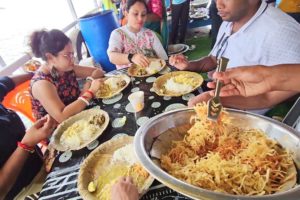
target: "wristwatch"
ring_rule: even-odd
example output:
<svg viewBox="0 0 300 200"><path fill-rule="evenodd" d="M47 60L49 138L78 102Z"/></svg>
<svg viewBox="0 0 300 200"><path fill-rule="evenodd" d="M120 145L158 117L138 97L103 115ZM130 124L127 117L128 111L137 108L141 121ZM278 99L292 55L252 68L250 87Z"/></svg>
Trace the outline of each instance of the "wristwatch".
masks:
<svg viewBox="0 0 300 200"><path fill-rule="evenodd" d="M132 60L132 59L134 55L135 54L128 54L128 58L127 56L129 62L132 63L133 63Z"/></svg>

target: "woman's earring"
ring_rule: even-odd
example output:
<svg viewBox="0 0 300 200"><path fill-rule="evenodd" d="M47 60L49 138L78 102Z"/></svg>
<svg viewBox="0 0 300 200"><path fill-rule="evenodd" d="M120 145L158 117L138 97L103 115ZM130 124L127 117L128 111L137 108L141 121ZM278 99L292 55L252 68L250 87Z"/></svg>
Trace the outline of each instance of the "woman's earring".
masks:
<svg viewBox="0 0 300 200"><path fill-rule="evenodd" d="M52 67L50 71L51 76L55 79L58 79L59 75L57 70L54 65L53 67L52 65Z"/></svg>

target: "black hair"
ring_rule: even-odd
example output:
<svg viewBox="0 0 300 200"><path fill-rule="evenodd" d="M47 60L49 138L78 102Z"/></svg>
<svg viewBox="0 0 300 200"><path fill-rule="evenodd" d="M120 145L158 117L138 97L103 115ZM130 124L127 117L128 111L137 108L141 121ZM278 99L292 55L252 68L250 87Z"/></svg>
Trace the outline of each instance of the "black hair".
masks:
<svg viewBox="0 0 300 200"><path fill-rule="evenodd" d="M129 12L130 7L132 7L135 3L139 2L143 4L144 4L145 7L148 13L148 9L147 4L145 1L146 0L127 0L126 7L126 11Z"/></svg>
<svg viewBox="0 0 300 200"><path fill-rule="evenodd" d="M51 31L43 30L35 31L31 34L29 44L33 53L35 57L40 58L41 58L46 61L47 61L46 53L50 53L56 57L58 53L64 49L67 44L71 41L62 31L55 29L49 30Z"/></svg>

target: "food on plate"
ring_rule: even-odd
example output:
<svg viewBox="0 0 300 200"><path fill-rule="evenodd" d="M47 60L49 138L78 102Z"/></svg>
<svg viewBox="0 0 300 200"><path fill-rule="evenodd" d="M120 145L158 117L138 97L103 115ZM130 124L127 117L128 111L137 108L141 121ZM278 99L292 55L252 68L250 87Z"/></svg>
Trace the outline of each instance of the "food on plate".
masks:
<svg viewBox="0 0 300 200"><path fill-rule="evenodd" d="M143 77L149 76L157 73L163 69L165 67L166 63L164 60L154 58L150 58L149 57L150 63L148 67L144 67L140 66L134 64L128 68L128 73L130 76Z"/></svg>
<svg viewBox="0 0 300 200"><path fill-rule="evenodd" d="M54 132L51 138L50 145L54 148L59 151L76 150L83 148L96 139L102 134L107 127L109 122L109 118L108 113L102 110L98 107L94 107L94 108L83 111L71 117L59 124L59 125Z"/></svg>
<svg viewBox="0 0 300 200"><path fill-rule="evenodd" d="M96 184L92 181L91 181L88 186L88 191L91 192L95 192L96 190Z"/></svg>
<svg viewBox="0 0 300 200"><path fill-rule="evenodd" d="M107 78L104 82L105 83L101 85L99 89L96 93L96 97L99 98L109 98L115 95L116 95L124 89L126 88L130 81L130 78L126 75L118 75Z"/></svg>
<svg viewBox="0 0 300 200"><path fill-rule="evenodd" d="M106 200L110 199L111 193L111 189L112 185L118 181L121 177L126 176L130 176L137 187L140 194L144 193L149 187L152 183L153 179L145 169L141 165L138 161L134 151L133 143L133 137L125 135L120 135L102 144L89 155L82 165L79 172L78 181L78 187L80 195L85 199L92 200L97 199Z"/></svg>
<svg viewBox="0 0 300 200"><path fill-rule="evenodd" d="M182 71L178 71L176 72L171 72L162 76L155 80L154 84L153 85L154 90L158 95L165 96L180 96L188 93L191 92L197 88L202 84L203 80L203 78L198 74L194 72Z"/></svg>
<svg viewBox="0 0 300 200"><path fill-rule="evenodd" d="M115 151L112 157L110 164L103 173L99 176L95 182L97 183L96 188L97 198L105 200L110 200L111 189L112 185L118 181L120 177L124 176L128 176L132 177L134 183L138 188L142 188L143 185L149 176L148 172L144 170L142 166L139 164L134 152L133 144L128 144L122 147Z"/></svg>
<svg viewBox="0 0 300 200"><path fill-rule="evenodd" d="M193 87L197 86L198 82L195 78L190 76L186 74L180 74L180 75L172 77L166 81L165 85L164 83L164 88L169 91L176 93L185 93L190 91L194 88Z"/></svg>
<svg viewBox="0 0 300 200"><path fill-rule="evenodd" d="M35 60L31 60L27 62L26 62L23 67L24 70L28 72L35 72L41 65L41 63L39 61Z"/></svg>
<svg viewBox="0 0 300 200"><path fill-rule="evenodd" d="M46 150L43 158L44 160L44 164L46 172L50 172L52 168L54 162L56 158L59 154L59 152L50 145L49 145Z"/></svg>
<svg viewBox="0 0 300 200"><path fill-rule="evenodd" d="M90 116L88 119L82 119L77 121L67 128L63 133L60 138L60 143L65 146L72 149L79 147L82 144L90 140L90 139L100 128L104 123L105 119L104 115L100 114Z"/></svg>
<svg viewBox="0 0 300 200"><path fill-rule="evenodd" d="M263 131L256 129L250 129L242 127L237 127L233 121L231 121L229 114L223 110L217 122L211 121L207 119L207 104L199 104L195 106L196 116L192 119L193 123L192 127L186 133L183 140L173 141L172 147L163 155L161 155L161 167L173 176L190 184L209 190L237 195L266 195L287 190L295 186L297 175L296 169L291 154L285 149L281 147L279 143L267 137Z"/></svg>
<svg viewBox="0 0 300 200"><path fill-rule="evenodd" d="M159 59L150 59L150 63L148 67L146 67L146 70L148 74L154 74L160 71L165 64L163 60Z"/></svg>

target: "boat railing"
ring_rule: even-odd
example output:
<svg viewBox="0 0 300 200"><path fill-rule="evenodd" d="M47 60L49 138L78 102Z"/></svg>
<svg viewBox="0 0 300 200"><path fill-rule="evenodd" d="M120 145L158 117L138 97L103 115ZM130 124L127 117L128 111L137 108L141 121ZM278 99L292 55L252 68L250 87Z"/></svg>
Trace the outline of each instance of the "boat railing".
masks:
<svg viewBox="0 0 300 200"><path fill-rule="evenodd" d="M2 66L0 69L0 76L7 76L12 74L19 70L24 64L33 58L32 54L28 52L25 52L22 56L12 63L8 65L5 62L1 56L0 57L0 66ZM72 0L68 0L70 11L73 17L74 21L62 29L61 30L68 35L71 39L73 44L77 44L75 40L79 37L73 37L70 35L74 34L78 34L79 30L78 23L78 17L73 4ZM102 7L98 2L99 1L95 0L94 1L95 8L86 13L86 15L94 12L99 11L103 8Z"/></svg>

